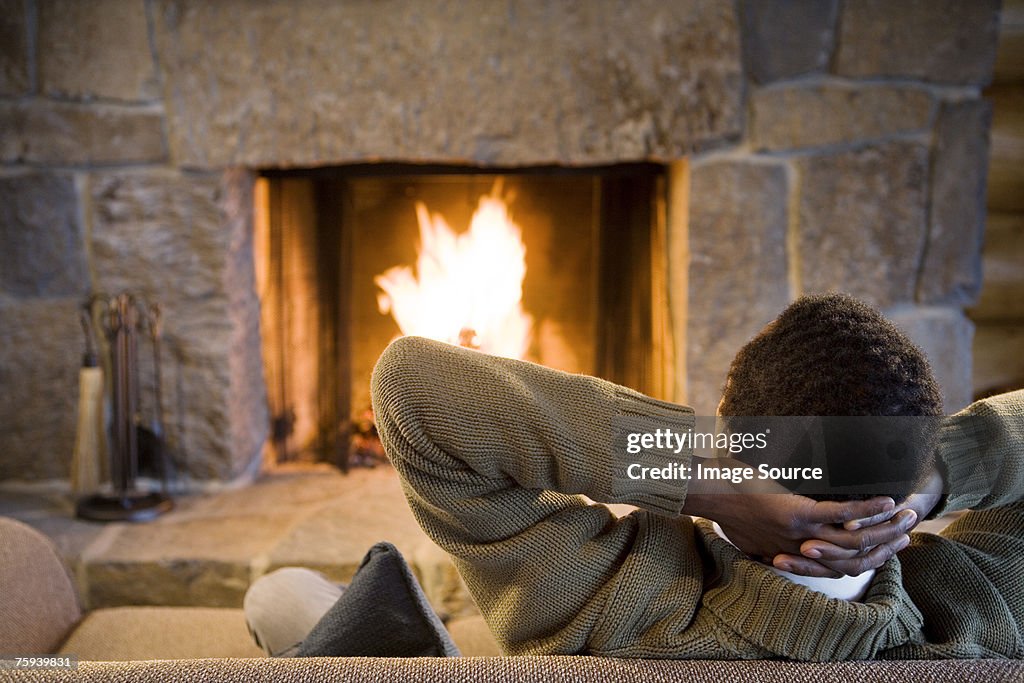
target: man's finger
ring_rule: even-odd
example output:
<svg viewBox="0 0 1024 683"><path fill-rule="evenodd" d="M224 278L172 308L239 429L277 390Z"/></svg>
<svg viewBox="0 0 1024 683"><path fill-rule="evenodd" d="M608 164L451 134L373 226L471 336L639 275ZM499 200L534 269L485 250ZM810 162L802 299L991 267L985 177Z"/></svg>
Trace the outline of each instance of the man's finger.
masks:
<svg viewBox="0 0 1024 683"><path fill-rule="evenodd" d="M810 521L826 524L842 524L860 519L875 519L883 521L893 514L895 509L895 502L891 497L882 496L863 501L850 501L846 502L828 501L820 501L815 504L811 513L812 518Z"/></svg>
<svg viewBox="0 0 1024 683"><path fill-rule="evenodd" d="M903 510L887 522L852 531L846 529L824 526L816 532L818 538L812 540L821 540L848 550L855 550L862 553L882 544L889 543L910 531L916 523L917 519L916 512L912 510Z"/></svg>
<svg viewBox="0 0 1024 683"><path fill-rule="evenodd" d="M772 561L773 566L781 570L810 577L839 578L842 574L814 560L808 558L795 555L785 554L779 554L774 557Z"/></svg>
<svg viewBox="0 0 1024 683"><path fill-rule="evenodd" d="M914 510L908 509L900 512L890 520L884 523L864 528L855 532L861 534L861 548L868 549L893 541L894 536L898 538L906 534L913 529L917 522L917 514Z"/></svg>
<svg viewBox="0 0 1024 683"><path fill-rule="evenodd" d="M843 524L844 528L851 531L866 527L875 525L887 521L900 511L907 508L904 506L897 506L892 509L887 510L871 517L854 519Z"/></svg>
<svg viewBox="0 0 1024 683"><path fill-rule="evenodd" d="M865 555L846 560L831 561L827 560L821 560L821 564L845 575L855 576L871 569L878 568L901 550L908 546L910 542L909 536L904 535L895 541L877 546Z"/></svg>
<svg viewBox="0 0 1024 683"><path fill-rule="evenodd" d="M856 549L844 548L828 542L815 539L811 539L801 544L800 551L801 555L809 559L830 561L851 559L860 555L864 554L862 550Z"/></svg>

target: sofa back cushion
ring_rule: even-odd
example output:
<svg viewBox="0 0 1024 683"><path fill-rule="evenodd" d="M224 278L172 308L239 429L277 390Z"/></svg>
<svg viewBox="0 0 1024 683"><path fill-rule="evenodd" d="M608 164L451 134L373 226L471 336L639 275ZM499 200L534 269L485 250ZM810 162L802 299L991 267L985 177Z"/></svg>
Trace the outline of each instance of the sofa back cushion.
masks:
<svg viewBox="0 0 1024 683"><path fill-rule="evenodd" d="M61 560L49 539L30 527L13 519L0 517L0 654L23 655L54 653L81 615L77 594Z"/></svg>

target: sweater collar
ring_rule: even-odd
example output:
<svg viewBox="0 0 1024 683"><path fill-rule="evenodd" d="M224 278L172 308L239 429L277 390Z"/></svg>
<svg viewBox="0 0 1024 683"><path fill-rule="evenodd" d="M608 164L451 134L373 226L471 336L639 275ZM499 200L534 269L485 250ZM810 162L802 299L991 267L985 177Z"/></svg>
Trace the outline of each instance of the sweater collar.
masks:
<svg viewBox="0 0 1024 683"><path fill-rule="evenodd" d="M900 562L894 558L878 569L861 603L832 598L789 581L749 558L715 532L712 522L699 518L696 523L707 549L722 572L721 580L704 594L704 606L731 628L758 646L778 655L799 660L818 661L873 658L880 651L920 638L923 617L903 588Z"/></svg>

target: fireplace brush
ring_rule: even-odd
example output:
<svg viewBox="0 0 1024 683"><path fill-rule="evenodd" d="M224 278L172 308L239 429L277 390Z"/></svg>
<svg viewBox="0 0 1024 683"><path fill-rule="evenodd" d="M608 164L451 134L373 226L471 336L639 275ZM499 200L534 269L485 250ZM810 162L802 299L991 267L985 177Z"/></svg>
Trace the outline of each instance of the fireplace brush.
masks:
<svg viewBox="0 0 1024 683"><path fill-rule="evenodd" d="M90 317L97 313L107 342L110 373L111 414L109 465L111 491L95 493L79 501L75 511L79 517L99 521L142 521L154 518L174 507L168 493L169 464L164 444L159 337L162 317L159 305L148 306L141 298L130 293L123 293L111 298L97 295L90 298L85 306ZM154 417L148 425L144 423L141 411L138 353L138 336L145 332L148 336L153 354L154 388ZM160 482L160 491L146 491L139 488L140 450L145 453Z"/></svg>
<svg viewBox="0 0 1024 683"><path fill-rule="evenodd" d="M103 458L108 454L105 430L104 370L100 365L93 338L93 322L89 306L83 306L79 316L85 337L86 347L79 375L79 402L76 438L71 465L70 484L74 494L95 491L102 481Z"/></svg>

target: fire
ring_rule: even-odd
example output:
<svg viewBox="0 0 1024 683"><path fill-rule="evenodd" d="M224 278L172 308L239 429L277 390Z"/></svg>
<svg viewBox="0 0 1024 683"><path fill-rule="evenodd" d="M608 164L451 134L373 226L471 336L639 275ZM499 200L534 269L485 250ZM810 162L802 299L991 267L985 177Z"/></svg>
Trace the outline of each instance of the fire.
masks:
<svg viewBox="0 0 1024 683"><path fill-rule="evenodd" d="M524 358L530 343L532 320L522 309L522 285L526 270L525 253L520 227L511 219L506 202L502 199L500 180L490 194L482 196L467 231L457 235L440 213L431 214L422 202L415 204L420 236L415 273L412 266L395 266L375 277L374 281L383 291L378 294L378 308L382 314L391 313L403 334L420 336L479 349L488 353L515 358Z"/></svg>

